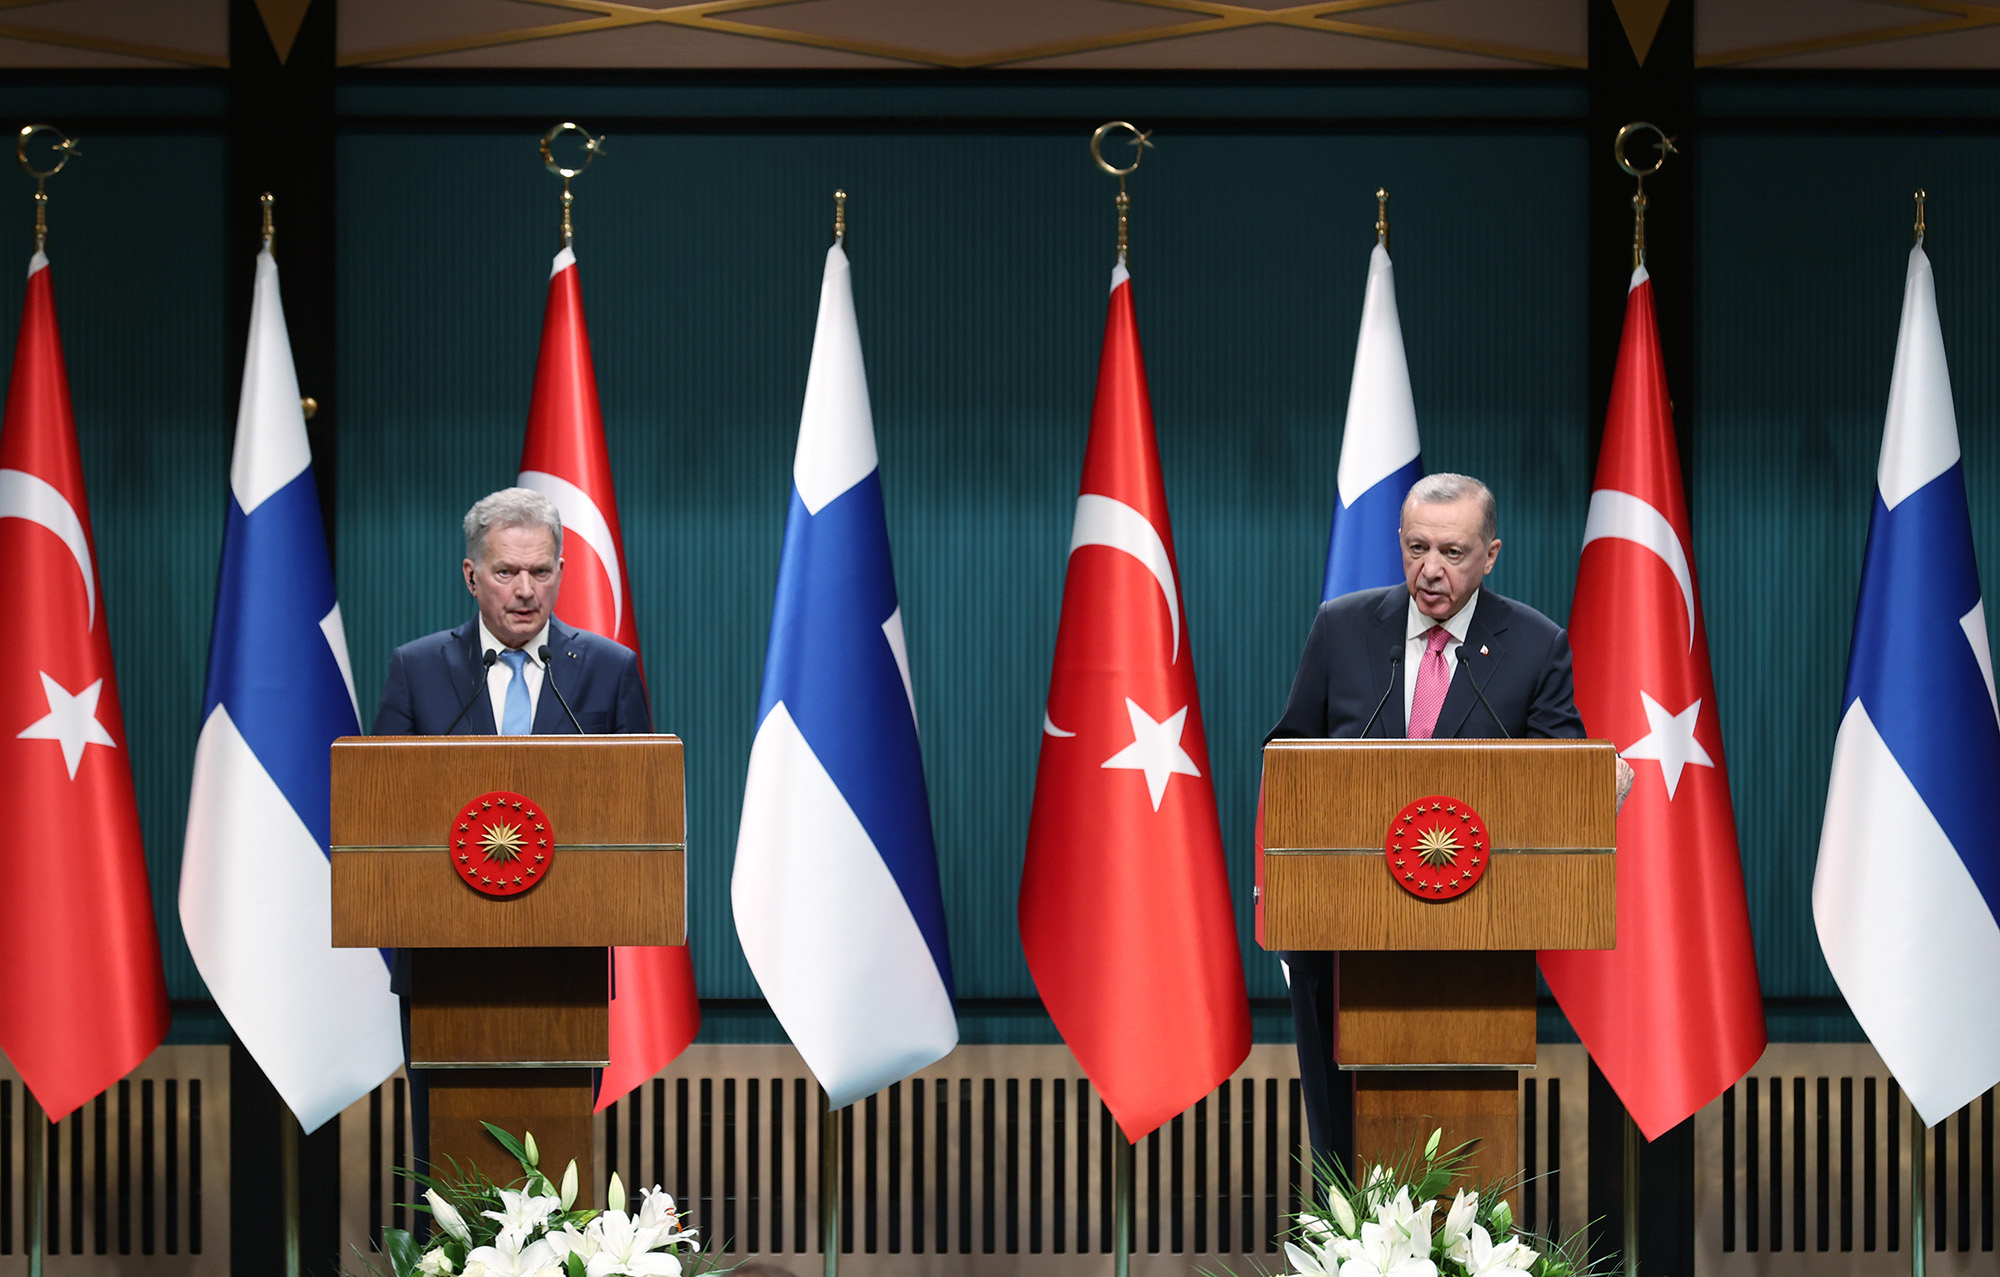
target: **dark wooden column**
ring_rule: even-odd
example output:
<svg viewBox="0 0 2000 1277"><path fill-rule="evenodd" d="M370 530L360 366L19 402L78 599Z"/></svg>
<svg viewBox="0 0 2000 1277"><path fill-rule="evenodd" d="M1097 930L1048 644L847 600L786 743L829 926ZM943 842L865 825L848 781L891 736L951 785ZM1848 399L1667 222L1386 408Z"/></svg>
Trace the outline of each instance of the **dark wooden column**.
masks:
<svg viewBox="0 0 2000 1277"><path fill-rule="evenodd" d="M1609 398L1632 268L1632 179L1615 164L1612 145L1621 126L1640 119L1657 125L1683 147L1647 182L1647 252L1684 482L1700 439L1694 413L1695 173L1700 140L1694 134L1693 0L1672 0L1641 61L1613 0L1589 0L1588 274L1593 463ZM1642 1271L1652 1273L1694 1272L1694 1143L1692 1119L1641 1149L1638 1243ZM1592 1247L1602 1253L1623 1252L1625 1109L1593 1062L1590 1076L1588 1213L1593 1220ZM1631 145L1627 157L1643 168L1652 154Z"/></svg>
<svg viewBox="0 0 2000 1277"><path fill-rule="evenodd" d="M280 265L286 319L303 395L316 399L318 408L308 426L323 513L331 546L335 472L333 446L338 404L334 398L334 124L335 0L312 0L296 33L269 31L253 0L229 0L230 43L227 195L230 328L228 384L239 387L261 224L258 196L268 190L276 197L275 252ZM241 1042L231 1039L231 1248L233 1272L281 1275L285 1271L280 1168L281 1100ZM302 1272L327 1275L340 1272L339 1123L337 1119L299 1142ZM278 44L292 35L282 58Z"/></svg>

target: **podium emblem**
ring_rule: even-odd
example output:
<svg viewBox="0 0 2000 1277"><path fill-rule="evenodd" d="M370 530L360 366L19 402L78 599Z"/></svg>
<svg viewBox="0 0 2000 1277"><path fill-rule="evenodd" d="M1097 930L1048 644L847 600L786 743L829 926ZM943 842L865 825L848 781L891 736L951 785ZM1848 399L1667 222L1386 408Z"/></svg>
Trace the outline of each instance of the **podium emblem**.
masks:
<svg viewBox="0 0 2000 1277"><path fill-rule="evenodd" d="M1385 842L1386 862L1393 879L1407 891L1421 899L1435 901L1451 899L1464 894L1481 880L1490 862L1490 842L1485 821L1468 803L1448 795L1431 795L1408 804L1392 819Z"/></svg>
<svg viewBox="0 0 2000 1277"><path fill-rule="evenodd" d="M520 794L495 790L471 800L454 818L446 845L454 874L474 890L493 897L517 896L529 890L546 877L553 863L555 839L552 823L540 805Z"/></svg>

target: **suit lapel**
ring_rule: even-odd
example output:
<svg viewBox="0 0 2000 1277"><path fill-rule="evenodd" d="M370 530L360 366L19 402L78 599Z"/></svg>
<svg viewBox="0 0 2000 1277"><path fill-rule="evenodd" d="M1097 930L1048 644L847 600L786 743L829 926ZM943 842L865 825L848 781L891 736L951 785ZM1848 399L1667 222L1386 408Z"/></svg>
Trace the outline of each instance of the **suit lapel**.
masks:
<svg viewBox="0 0 2000 1277"><path fill-rule="evenodd" d="M582 667L581 657L575 647L576 632L550 618L548 642L555 683L561 686L560 696L568 697L574 689L574 672ZM575 729L563 709L549 671L544 671L541 691L536 708L532 730L535 735L575 734Z"/></svg>
<svg viewBox="0 0 2000 1277"><path fill-rule="evenodd" d="M454 734L490 735L498 733L492 711L490 695L486 692L477 617L452 632L445 644L444 658L451 682L456 704L463 704L477 692L477 700L466 712Z"/></svg>
<svg viewBox="0 0 2000 1277"><path fill-rule="evenodd" d="M1390 652L1401 651L1406 641L1409 595L1406 589L1391 588L1377 614L1379 633L1375 648L1376 682L1379 686L1385 673L1389 678L1388 698L1377 721L1374 738L1399 739L1406 735L1405 708L1405 680L1408 676L1407 661L1398 661L1390 668Z"/></svg>
<svg viewBox="0 0 2000 1277"><path fill-rule="evenodd" d="M1434 739L1457 737L1478 700L1470 680L1476 671L1482 689L1489 686L1506 653L1501 639L1508 627L1504 607L1496 606L1497 598L1482 589L1459 659L1433 734ZM1485 710L1481 709L1481 722L1485 721Z"/></svg>

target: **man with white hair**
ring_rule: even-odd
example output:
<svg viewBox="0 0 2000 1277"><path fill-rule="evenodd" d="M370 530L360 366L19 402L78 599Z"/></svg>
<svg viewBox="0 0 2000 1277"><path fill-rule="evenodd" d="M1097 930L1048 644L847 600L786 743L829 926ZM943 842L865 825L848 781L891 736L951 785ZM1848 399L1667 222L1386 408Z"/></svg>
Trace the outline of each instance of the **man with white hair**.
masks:
<svg viewBox="0 0 2000 1277"><path fill-rule="evenodd" d="M476 614L455 628L408 642L394 651L374 726L375 735L524 735L650 733L653 724L635 652L608 638L564 625L554 617L562 574L562 523L556 505L541 493L518 487L495 492L475 503L464 517L462 577L476 604ZM410 1069L415 1162L428 1169L428 1070ZM406 1060L409 1046L408 951L397 951L391 989L404 998L403 1027Z"/></svg>
<svg viewBox="0 0 2000 1277"><path fill-rule="evenodd" d="M555 503L528 488L508 488L479 500L464 517L463 581L478 605L476 615L457 627L403 644L393 655L373 731L378 735L629 733L652 731L652 721L635 653L610 639L563 625L554 616L562 575L562 524ZM545 696L552 681L558 694Z"/></svg>

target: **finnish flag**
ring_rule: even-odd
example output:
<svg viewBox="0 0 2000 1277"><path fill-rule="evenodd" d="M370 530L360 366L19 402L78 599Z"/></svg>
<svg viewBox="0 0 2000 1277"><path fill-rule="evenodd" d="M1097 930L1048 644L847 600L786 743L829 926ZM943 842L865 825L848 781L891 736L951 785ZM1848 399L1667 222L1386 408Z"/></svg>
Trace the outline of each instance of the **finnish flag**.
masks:
<svg viewBox="0 0 2000 1277"><path fill-rule="evenodd" d="M1338 491L1331 525L1321 601L1359 590L1393 585L1404 580L1399 534L1401 505L1411 486L1422 476L1419 435L1396 300L1393 267L1386 247L1378 242L1371 255L1337 476Z"/></svg>
<svg viewBox="0 0 2000 1277"><path fill-rule="evenodd" d="M1929 262L1920 244L1911 254L1844 697L1813 891L1814 916L1825 959L1857 1019L1927 1125L1934 1125L2000 1081L2000 843L1993 835L1991 805L2000 790L2000 720L1952 399Z"/></svg>
<svg viewBox="0 0 2000 1277"><path fill-rule="evenodd" d="M891 559L870 406L846 258L839 242L829 250L801 423L764 675L732 880L733 913L746 959L778 1019L837 1109L867 1096L947 1055L957 1043L953 983L906 647Z"/></svg>
<svg viewBox="0 0 2000 1277"><path fill-rule="evenodd" d="M282 313L276 264L267 247L258 257L201 727L195 758L179 894L180 916L192 956L217 1005L306 1132L312 1131L382 1082L402 1061L398 1008L380 952L331 946L330 839L330 742L360 730L351 670L331 573L293 360Z"/></svg>

